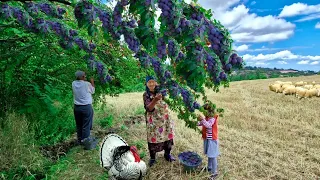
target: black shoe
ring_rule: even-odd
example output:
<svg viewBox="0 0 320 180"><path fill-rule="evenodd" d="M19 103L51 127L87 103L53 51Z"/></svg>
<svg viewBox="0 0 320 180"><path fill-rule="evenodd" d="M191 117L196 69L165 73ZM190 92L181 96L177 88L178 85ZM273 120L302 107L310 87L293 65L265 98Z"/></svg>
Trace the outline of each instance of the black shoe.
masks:
<svg viewBox="0 0 320 180"><path fill-rule="evenodd" d="M149 162L149 167L152 167L156 162L156 160L154 159L150 159Z"/></svg>
<svg viewBox="0 0 320 180"><path fill-rule="evenodd" d="M82 141L82 145L83 145L85 150L90 150L96 148L97 144L98 144L98 140L92 137L89 137L87 138Z"/></svg>
<svg viewBox="0 0 320 180"><path fill-rule="evenodd" d="M218 177L218 173L215 173L211 175L209 179L210 180L214 180Z"/></svg>
<svg viewBox="0 0 320 180"><path fill-rule="evenodd" d="M168 155L166 155L164 156L166 160L170 162L175 161L177 160L170 154Z"/></svg>

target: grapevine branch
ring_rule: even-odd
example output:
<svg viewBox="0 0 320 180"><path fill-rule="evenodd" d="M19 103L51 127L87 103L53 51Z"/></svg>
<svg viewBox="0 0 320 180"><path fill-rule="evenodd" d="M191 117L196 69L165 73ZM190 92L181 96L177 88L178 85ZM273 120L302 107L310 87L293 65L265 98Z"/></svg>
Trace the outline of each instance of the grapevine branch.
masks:
<svg viewBox="0 0 320 180"><path fill-rule="evenodd" d="M97 32L97 28L94 22L98 17L102 25L102 29L109 39L114 40L119 40L122 34L129 48L139 60L139 64L146 69L152 67L161 85L164 84L161 91L165 97L168 88L172 101L172 106L179 110L181 119L184 119L188 127L195 128L194 122L188 119L195 117L194 112L195 109L201 109L200 104L195 101L191 91L187 89L200 90L205 97L205 91L201 88L205 82L205 87L214 87L215 90L222 84L226 84L228 79L226 73L230 73L232 67L237 68L242 68L242 58L235 53L231 54L231 40L225 28L218 23L211 21L210 14L206 17L201 11L201 7L190 5L190 7L186 6L181 9L174 0L158 0L158 5L162 11L160 33L154 33L153 27L154 19L150 18L150 14L145 12L141 13L141 8L145 6L150 7L151 3L150 0L139 0L135 1L119 0L112 12L105 8L96 6L89 2L85 1L78 2L74 7L74 13L77 20L79 28L88 27L88 35L95 36ZM32 21L27 23L27 12L18 8L7 5L1 6L3 16L7 18L15 18L18 23L30 31L36 33L49 34L49 30L58 37L60 38L59 43L64 49L70 49L76 46L88 53L84 58L88 63L88 68L96 70L102 84L113 81L104 63L95 60L97 56L96 45L79 36L77 30L68 28L60 21L53 21L40 18L36 19L28 19ZM29 3L27 9L31 14L38 9L48 16L55 18L63 19L63 15L66 11L62 8L46 3ZM141 14L140 20L137 23L135 19L128 21L121 15L128 4L132 13ZM164 66L162 61L167 55L176 63L174 72ZM204 43L199 41L205 38L213 45L209 50ZM52 2L59 2L69 5L72 4L64 0L48 0ZM186 10L184 14L186 17L180 18L182 10ZM186 42L182 44L183 50L180 50L179 43ZM180 76L178 80L172 77L174 73L176 77ZM27 2L23 0L16 0L14 1ZM11 0L0 0L4 2ZM207 74L211 78L206 78ZM146 49L142 49L143 45Z"/></svg>
<svg viewBox="0 0 320 180"><path fill-rule="evenodd" d="M51 2L56 2L61 3L67 5L73 5L69 2L64 0L48 0ZM29 0L0 0L0 2L7 2L12 1L25 2L29 2Z"/></svg>

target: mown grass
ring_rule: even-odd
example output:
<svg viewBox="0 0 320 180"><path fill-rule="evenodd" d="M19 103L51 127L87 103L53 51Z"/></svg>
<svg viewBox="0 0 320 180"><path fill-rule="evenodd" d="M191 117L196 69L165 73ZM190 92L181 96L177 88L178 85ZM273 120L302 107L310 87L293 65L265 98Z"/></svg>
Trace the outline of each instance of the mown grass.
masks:
<svg viewBox="0 0 320 180"><path fill-rule="evenodd" d="M271 92L268 87L269 83L277 80L292 81L313 81L320 82L320 76L290 78L232 82L229 88L222 88L220 93L208 92L208 97L220 107L225 109L224 117L219 117L219 134L221 155L219 159L219 179L316 179L320 177L320 115L319 110L320 98L298 99L293 96L288 96ZM113 119L113 126L122 127L121 136L131 144L138 147L144 161L148 162L148 157L145 126L144 122L128 126L123 125L128 116L143 115L143 108L142 93L128 93L115 97L106 97L107 109L95 112L94 129L93 134L97 131L108 131L100 126L99 121L111 115ZM99 148L89 151L84 151L80 147L76 147L48 168L42 170L48 179L107 179L107 173L99 164ZM150 180L159 179L207 179L209 175L203 171L189 174L184 173L182 167L178 162L168 163L163 158L163 152L157 155L158 162L155 166L149 169L146 178ZM176 114L172 113L170 117L174 118L176 135L173 153L176 157L181 151L190 150L198 152L204 159L204 166L207 162L202 152L202 143L201 136L193 130L186 128L181 120L176 119ZM37 148L33 149L28 145L26 146L19 146L20 150L12 154L20 158L28 156L24 163L30 169L31 164L36 168L46 167L46 160L37 152ZM27 146L30 151L36 152L34 156L29 154L19 155ZM15 143L24 145L24 141ZM12 127L10 131L15 131Z"/></svg>

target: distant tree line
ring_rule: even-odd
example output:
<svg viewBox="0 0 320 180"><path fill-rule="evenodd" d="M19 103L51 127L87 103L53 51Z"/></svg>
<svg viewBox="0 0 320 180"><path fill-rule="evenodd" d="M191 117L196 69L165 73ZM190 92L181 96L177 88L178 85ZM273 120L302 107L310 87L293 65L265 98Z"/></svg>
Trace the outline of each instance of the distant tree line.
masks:
<svg viewBox="0 0 320 180"><path fill-rule="evenodd" d="M246 66L243 70L237 71L236 71L231 75L230 76L230 80L233 81L249 80L262 79L274 78L285 77L291 77L306 76L319 74L320 76L320 72L310 71L311 70L305 71L300 71L292 69L287 69L269 68L265 68L253 66ZM290 71L288 72L282 72L284 71Z"/></svg>

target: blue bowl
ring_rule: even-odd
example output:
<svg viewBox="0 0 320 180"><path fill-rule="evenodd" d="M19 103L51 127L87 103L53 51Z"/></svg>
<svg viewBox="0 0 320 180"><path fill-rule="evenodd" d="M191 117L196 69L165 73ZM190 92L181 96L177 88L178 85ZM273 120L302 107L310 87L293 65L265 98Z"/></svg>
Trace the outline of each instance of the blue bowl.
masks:
<svg viewBox="0 0 320 180"><path fill-rule="evenodd" d="M193 171L197 169L201 164L202 162L202 158L195 152L188 151L184 152L181 152L178 156L180 163L183 164L185 171Z"/></svg>

